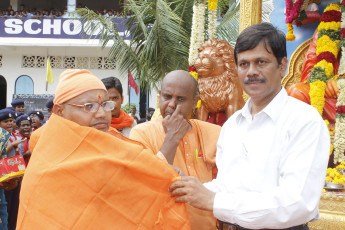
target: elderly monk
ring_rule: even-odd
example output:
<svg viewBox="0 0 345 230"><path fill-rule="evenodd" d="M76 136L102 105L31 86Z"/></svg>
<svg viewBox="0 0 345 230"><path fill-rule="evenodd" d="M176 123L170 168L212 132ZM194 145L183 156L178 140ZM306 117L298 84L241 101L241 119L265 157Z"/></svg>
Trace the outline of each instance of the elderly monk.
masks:
<svg viewBox="0 0 345 230"><path fill-rule="evenodd" d="M167 74L163 80L160 92L160 110L163 117L135 126L130 133L130 138L141 142L160 157L166 159L168 163L173 165L183 170L187 175L194 176L205 182L211 181L216 176L215 157L217 140L220 132L221 127L216 125L190 118L193 109L196 105L199 98L198 95L197 82L187 71L177 70ZM192 229L199 230L204 230L215 229L216 224L216 220L213 216L212 212L204 211L196 209L191 206L187 206L188 213L190 217L191 225Z"/></svg>
<svg viewBox="0 0 345 230"><path fill-rule="evenodd" d="M86 70L67 70L60 75L54 101L53 112L48 123L33 133L30 146L32 156L24 177L20 197L20 204L17 225L17 229L36 229L47 228L51 230L60 229L189 229L190 227L185 205L176 205L168 192L169 184L179 178L177 173L163 161L154 157L150 151L146 149L140 144L132 142L125 138L119 138L107 133L111 118L111 111L114 107L114 103L110 101L104 84L94 75Z"/></svg>

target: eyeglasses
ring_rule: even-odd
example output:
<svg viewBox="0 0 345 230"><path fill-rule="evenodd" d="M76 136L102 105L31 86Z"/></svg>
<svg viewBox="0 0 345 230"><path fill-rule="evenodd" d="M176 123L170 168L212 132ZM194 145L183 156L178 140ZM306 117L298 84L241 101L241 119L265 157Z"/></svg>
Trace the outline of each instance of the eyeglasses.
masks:
<svg viewBox="0 0 345 230"><path fill-rule="evenodd" d="M112 101L106 101L101 104L95 102L91 103L86 103L83 105L79 105L70 103L66 103L66 104L83 108L85 112L89 112L93 113L98 111L100 106L102 106L103 110L108 111L110 111L114 109L115 105L116 104Z"/></svg>

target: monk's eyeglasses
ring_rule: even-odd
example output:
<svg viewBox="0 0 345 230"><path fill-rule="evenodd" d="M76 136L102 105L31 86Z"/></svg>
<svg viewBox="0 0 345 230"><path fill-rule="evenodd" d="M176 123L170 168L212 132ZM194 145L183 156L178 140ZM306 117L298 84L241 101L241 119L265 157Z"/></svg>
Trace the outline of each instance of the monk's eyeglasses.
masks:
<svg viewBox="0 0 345 230"><path fill-rule="evenodd" d="M92 112L90 113L96 112L98 111L100 106L102 106L103 110L108 111L110 111L114 109L115 105L116 104L112 101L106 101L100 104L96 102L90 103L86 103L82 105L74 104L70 103L66 103L66 104L83 108L85 112Z"/></svg>

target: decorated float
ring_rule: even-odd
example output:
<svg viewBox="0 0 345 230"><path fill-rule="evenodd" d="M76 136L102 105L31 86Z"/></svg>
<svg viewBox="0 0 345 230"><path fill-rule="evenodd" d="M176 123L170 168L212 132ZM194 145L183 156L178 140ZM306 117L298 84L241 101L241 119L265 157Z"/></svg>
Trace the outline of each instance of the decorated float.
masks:
<svg viewBox="0 0 345 230"><path fill-rule="evenodd" d="M283 23L286 28L287 42L296 44L295 38L300 43L297 48L291 49L292 45L287 47L292 54L288 56L290 60L287 74L282 81L283 86L287 89L289 95L301 100L315 107L328 125L331 141L329 167L325 176L325 186L320 201L320 219L315 222L309 223L309 228L314 230L329 229L345 230L345 191L344 187L345 163L345 40L345 1L317 0L286 0L284 6L284 22L279 25L277 21L271 22L276 26L281 28ZM217 47L216 40L212 38L205 42L203 34L208 33L213 36L214 25L204 26L205 5L201 2L194 6L193 24L189 60L189 71L198 80L201 96L201 106L198 112L199 119L217 123L222 119L226 119L232 113L227 110L229 104L217 102L213 107L208 105L207 97L203 96L203 92L209 96L208 89L203 86L204 79L215 77L212 72L207 72L207 68L203 68L203 59L212 52L207 46ZM241 0L240 19L240 31L253 24L261 22L261 0ZM313 28L313 35L303 41L295 35L294 30L303 32L304 27ZM235 90L222 96L237 99L231 102L236 108L243 103ZM208 6L210 11L208 23L213 23L212 9ZM217 64L209 57L208 64L213 63L213 67L217 69ZM220 92L226 92L215 85L213 91ZM233 76L229 77L233 81L238 76L235 69ZM275 7L279 7L280 1L275 0ZM209 32L203 29L208 28Z"/></svg>
<svg viewBox="0 0 345 230"><path fill-rule="evenodd" d="M283 84L286 88L289 95L312 105L320 114L328 125L331 141L329 166L325 180L325 186L320 201L320 220L309 224L310 229L345 229L345 191L344 187L345 163L345 158L344 154L345 148L345 66L345 1L333 1L327 5L319 17L314 35L299 46L291 56L287 75L283 80ZM287 40L292 42L295 38L293 31L295 27L300 26L303 30L303 24L313 22L317 16L316 8L321 2L297 0L297 1L286 0L286 8ZM307 15L304 11L308 8L314 9L312 14L309 13L309 19L304 17ZM303 23L304 19L309 21Z"/></svg>

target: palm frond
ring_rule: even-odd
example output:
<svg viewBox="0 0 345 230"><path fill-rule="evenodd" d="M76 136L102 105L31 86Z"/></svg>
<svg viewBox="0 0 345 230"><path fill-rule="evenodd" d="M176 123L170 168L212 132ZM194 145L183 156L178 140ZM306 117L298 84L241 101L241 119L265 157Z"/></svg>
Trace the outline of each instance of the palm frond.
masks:
<svg viewBox="0 0 345 230"><path fill-rule="evenodd" d="M221 21L220 25L217 28L217 38L220 39L228 41L234 48L237 38L239 34L240 12L240 1L236 0L238 1L230 0L232 1L227 12L224 17ZM266 22L270 22L269 16L271 12L272 12L274 8L273 1L271 0L263 0L262 3L262 21Z"/></svg>
<svg viewBox="0 0 345 230"><path fill-rule="evenodd" d="M169 6L165 0L156 0L154 5L155 21L148 35L147 40L140 55L140 61L143 67L138 75L139 75L139 80L143 85L146 82L156 82L162 79L166 73L176 69L187 69L187 61L189 45L189 37L181 25L182 21L180 17L176 14L173 11Z"/></svg>
<svg viewBox="0 0 345 230"><path fill-rule="evenodd" d="M136 70L139 64L138 58L136 54L131 47L125 41L119 34L114 22L108 18L101 16L90 10L86 8L80 8L75 12L80 15L82 23L91 23L85 27L85 34L93 34L99 30L100 30L100 35L99 39L101 47L105 47L111 39L114 42L108 54L109 59L115 60L118 64L119 69L121 73L127 73L128 70L132 71ZM90 39L94 38L96 37L88 35Z"/></svg>
<svg viewBox="0 0 345 230"><path fill-rule="evenodd" d="M231 5L229 9L224 16L220 24L217 28L217 38L221 40L225 40L227 41L234 47L236 40L238 36L239 22L240 22L239 18L240 14L240 6L239 2L236 3Z"/></svg>

